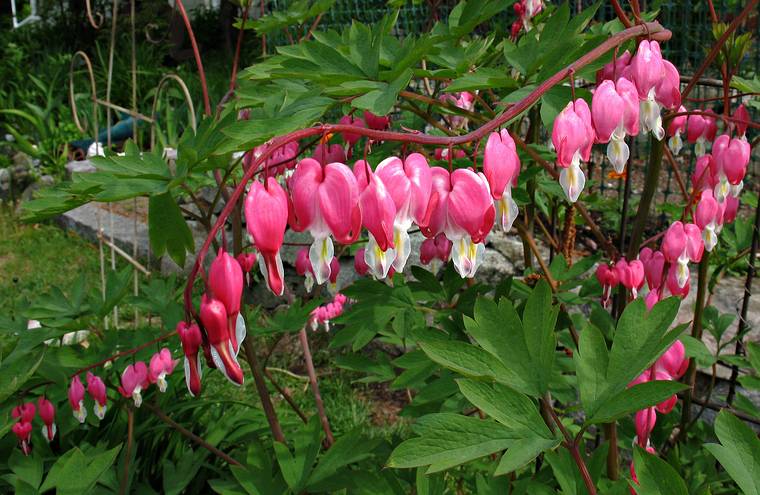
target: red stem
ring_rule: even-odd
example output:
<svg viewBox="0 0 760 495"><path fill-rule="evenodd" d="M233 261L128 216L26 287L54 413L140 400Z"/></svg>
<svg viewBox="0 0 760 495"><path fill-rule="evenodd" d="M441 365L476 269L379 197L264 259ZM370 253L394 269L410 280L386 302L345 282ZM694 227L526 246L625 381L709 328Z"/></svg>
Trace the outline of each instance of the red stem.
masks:
<svg viewBox="0 0 760 495"><path fill-rule="evenodd" d="M204 109L206 117L212 115L205 74L199 49L191 24L183 3L182 0L177 0L177 5L184 22L187 31L189 36L198 69L204 103Z"/></svg>
<svg viewBox="0 0 760 495"><path fill-rule="evenodd" d="M176 332L170 332L140 345L134 348L119 352L107 358L85 367L78 370L68 377L71 378L92 369L102 366L109 361L112 361L122 357L132 355L147 347L176 335Z"/></svg>
<svg viewBox="0 0 760 495"><path fill-rule="evenodd" d="M315 400L320 421L326 436L326 440L327 448L331 447L334 443L334 439L324 407L317 380L317 377L308 341L308 336L305 328L301 328L299 337L302 347L310 384Z"/></svg>
<svg viewBox="0 0 760 495"><path fill-rule="evenodd" d="M233 62L229 90L232 91L236 88L236 79L241 49L245 31L245 25L247 21L252 0L248 0L248 1L243 12L241 27L239 31Z"/></svg>
<svg viewBox="0 0 760 495"><path fill-rule="evenodd" d="M184 297L187 312L192 310L192 287L208 250L216 234L226 221L245 189L246 184L250 181L259 165L271 156L279 148L289 143L317 135L331 133L350 132L376 140L448 147L468 143L482 139L491 132L518 116L533 105L543 94L567 78L570 73L577 71L599 58L615 47L629 40L648 33L652 39L663 41L668 40L672 33L656 22L634 26L614 35L542 83L524 98L495 118L472 132L459 136L434 136L423 133L406 133L391 131L380 131L351 125L333 124L324 124L296 131L280 137L274 138L267 148L244 174L216 221L199 252L187 281Z"/></svg>
<svg viewBox="0 0 760 495"><path fill-rule="evenodd" d="M612 5L619 19L623 24L627 28L631 28L633 24L631 22L628 18L618 1L619 0L611 0Z"/></svg>

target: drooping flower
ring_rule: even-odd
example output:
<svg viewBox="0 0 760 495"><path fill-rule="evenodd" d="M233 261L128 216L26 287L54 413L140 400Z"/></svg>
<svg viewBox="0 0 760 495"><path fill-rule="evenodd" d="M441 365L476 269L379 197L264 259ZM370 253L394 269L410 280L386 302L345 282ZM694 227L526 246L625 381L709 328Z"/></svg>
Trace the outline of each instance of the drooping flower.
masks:
<svg viewBox="0 0 760 495"><path fill-rule="evenodd" d="M608 143L607 154L617 173L622 173L630 155L629 148L624 140L627 135L636 136L639 131L639 102L634 84L624 77L620 77L615 84L610 80L603 81L596 90L592 98L592 117L597 143Z"/></svg>
<svg viewBox="0 0 760 495"><path fill-rule="evenodd" d="M228 319L228 330L235 355L239 352L240 345L246 336L245 322L240 312L243 284L243 273L240 264L221 247L216 258L211 264L209 271L208 284L213 298L219 300L225 307Z"/></svg>
<svg viewBox="0 0 760 495"><path fill-rule="evenodd" d="M365 110L363 114L364 120L368 128L375 130L383 130L387 129L390 125L390 116L378 116L370 112Z"/></svg>
<svg viewBox="0 0 760 495"><path fill-rule="evenodd" d="M330 275L328 281L328 289L331 293L335 294L337 291L337 283L340 271L340 263L337 257L333 257L330 268L331 268Z"/></svg>
<svg viewBox="0 0 760 495"><path fill-rule="evenodd" d="M640 111L640 120L642 131L646 133L651 131L659 141L664 138L664 130L662 124L660 106L657 101L657 87L662 81L665 76L665 67L658 42L654 41L642 40L630 64L630 76L637 89L639 98L641 102ZM663 93L669 93L672 89L663 89ZM672 95L668 94L669 103L673 99ZM670 79L665 85L670 87ZM668 77L673 76L669 73Z"/></svg>
<svg viewBox="0 0 760 495"><path fill-rule="evenodd" d="M702 191L707 189L712 190L717 186L718 180L714 173L715 168L714 161L710 152L698 157L696 162L694 171L691 177L692 183L692 187L696 190Z"/></svg>
<svg viewBox="0 0 760 495"><path fill-rule="evenodd" d="M597 279L603 289L602 300L601 299L602 306L606 308L609 306L611 299L611 290L617 286L619 282L617 271L605 263L598 264L595 274Z"/></svg>
<svg viewBox="0 0 760 495"><path fill-rule="evenodd" d="M68 393L68 398L73 411L74 416L80 423L84 423L87 415L87 411L84 407L84 400L85 390L78 375L77 375L72 378Z"/></svg>
<svg viewBox="0 0 760 495"><path fill-rule="evenodd" d="M714 139L712 151L714 170L713 175L718 178L718 183L715 188L714 195L719 202L723 202L728 195L737 197L743 188L743 179L746 174L750 156L750 144L745 140L737 138L731 139L726 133Z"/></svg>
<svg viewBox="0 0 760 495"><path fill-rule="evenodd" d="M93 411L96 417L101 420L105 417L107 406L107 396L105 384L101 378L88 371L86 376L87 386L87 392L94 399Z"/></svg>
<svg viewBox="0 0 760 495"><path fill-rule="evenodd" d="M423 241L420 247L420 262L424 265L434 264L432 266L433 271L436 271L438 267L438 263L446 263L450 256L451 250L453 245L451 241L446 238L445 234L440 233L433 238L428 238Z"/></svg>
<svg viewBox="0 0 760 495"><path fill-rule="evenodd" d="M681 135L686 129L687 117L685 114L672 118L667 130L667 135L670 136L667 144L674 155L678 155L683 146L683 140ZM685 108L682 106L678 109L678 113L686 112Z"/></svg>
<svg viewBox="0 0 760 495"><path fill-rule="evenodd" d="M667 60L663 59L663 76L655 89L655 99L659 105L670 110L677 108L681 105L680 75L677 69L672 63Z"/></svg>
<svg viewBox="0 0 760 495"><path fill-rule="evenodd" d="M332 302L318 307L311 312L308 323L312 330L317 330L319 323L323 323L327 332L330 328L330 321L336 318L342 314L344 310L344 306L348 300L346 296L338 292L334 297Z"/></svg>
<svg viewBox="0 0 760 495"><path fill-rule="evenodd" d="M690 289L690 283L687 277L686 282L681 285L683 277L683 272L677 264L670 264L668 270L666 281L667 288L673 296L684 297L688 296Z"/></svg>
<svg viewBox="0 0 760 495"><path fill-rule="evenodd" d="M688 116L687 125L687 139L690 143L695 144L695 152L697 156L702 156L707 152L706 144L713 141L717 133L717 127L714 116L706 115L693 114ZM707 109L704 113L713 114L712 110Z"/></svg>
<svg viewBox="0 0 760 495"><path fill-rule="evenodd" d="M689 277L689 270L688 265L689 261L696 262L700 262L704 249L704 244L699 227L693 224L684 224L679 221L675 221L669 228L665 234L662 246L662 251L667 262L671 264L671 268L669 274L669 278L673 274L679 288L683 289L687 284Z"/></svg>
<svg viewBox="0 0 760 495"><path fill-rule="evenodd" d="M252 269L256 262L256 253L252 252L247 253L242 252L236 256L236 260L240 266L244 274L248 274Z"/></svg>
<svg viewBox="0 0 760 495"><path fill-rule="evenodd" d="M570 202L575 202L578 198L585 185L585 176L580 167L580 161L589 161L591 148L595 139L595 134L592 124L590 109L584 99L577 99L568 103L568 104L555 119L552 132L552 141L557 153L557 165L562 168L559 180Z"/></svg>
<svg viewBox="0 0 760 495"><path fill-rule="evenodd" d="M298 143L294 141L279 147L263 162L257 166L257 170L264 168L266 171L266 176L270 176L283 175L295 165L299 149ZM243 160L243 167L247 171L260 156L271 146L271 143L264 143L245 153Z"/></svg>
<svg viewBox="0 0 760 495"><path fill-rule="evenodd" d="M630 52L627 50L616 57L596 73L596 84L599 85L606 80L610 80L615 81L619 78L624 75L624 70L629 66L632 56Z"/></svg>
<svg viewBox="0 0 760 495"><path fill-rule="evenodd" d="M12 431L16 436L21 447L23 453L28 456L31 452L31 440L32 424L28 422L19 421L12 426Z"/></svg>
<svg viewBox="0 0 760 495"><path fill-rule="evenodd" d="M663 293L663 289L659 286L658 288L650 289L645 298L645 302L647 310L651 310L656 304L662 300Z"/></svg>
<svg viewBox="0 0 760 495"><path fill-rule="evenodd" d="M167 348L162 348L159 352L154 354L151 359L150 362L148 375L150 383L157 384L159 389L162 393L166 391L168 385L166 380L166 376L172 373L177 362L172 358L171 351Z"/></svg>
<svg viewBox="0 0 760 495"><path fill-rule="evenodd" d="M315 148L312 158L322 165L326 165L332 163L345 163L347 158L345 151L341 145L339 144L328 145L327 143L320 143Z"/></svg>
<svg viewBox="0 0 760 495"><path fill-rule="evenodd" d="M636 434L640 445L645 446L647 445L649 437L655 426L657 420L656 407L650 407L639 411L635 415L635 421L634 419Z"/></svg>
<svg viewBox="0 0 760 495"><path fill-rule="evenodd" d="M20 422L24 422L31 423L35 416L36 412L36 408L33 402L28 402L15 407L14 407L11 414L14 419L18 419Z"/></svg>
<svg viewBox="0 0 760 495"><path fill-rule="evenodd" d="M286 193L274 178L268 177L266 187L258 181L253 181L246 197L244 205L247 229L260 253L259 264L262 274L266 280L268 288L276 295L282 295L284 291L283 266L279 251L284 239L284 235L288 221L288 198Z"/></svg>
<svg viewBox="0 0 760 495"><path fill-rule="evenodd" d="M228 318L224 304L218 300L211 298L204 294L201 301L200 312L200 318L208 336L209 350L213 363L225 376L231 382L236 385L243 385L243 372L237 360L237 356L233 347L227 324Z"/></svg>
<svg viewBox="0 0 760 495"><path fill-rule="evenodd" d="M184 356L184 365L185 379L188 390L193 397L200 395L202 371L199 350L203 342L203 338L200 329L196 323L187 324L183 320L177 324L176 330L182 345Z"/></svg>
<svg viewBox="0 0 760 495"><path fill-rule="evenodd" d="M620 283L627 289L631 291L633 299L637 297L637 291L643 287L645 276L644 264L639 260L632 260L629 262L624 258L620 258L617 262L614 268Z"/></svg>
<svg viewBox="0 0 760 495"><path fill-rule="evenodd" d="M726 199L723 205L724 209L723 216L723 223L731 223L735 220L738 210L739 203L739 199L729 195Z"/></svg>
<svg viewBox="0 0 760 495"><path fill-rule="evenodd" d="M665 258L661 251L654 251L646 246L639 252L639 258L643 264L645 277L648 286L651 291L658 289L662 286L662 282L664 273Z"/></svg>
<svg viewBox="0 0 760 495"><path fill-rule="evenodd" d="M345 115L339 120L339 124L344 125L351 125L359 127L366 127L365 121L360 118L354 117L350 115ZM344 140L349 146L353 146L361 137L361 135L357 133L351 132L346 131L346 132L341 133Z"/></svg>
<svg viewBox="0 0 760 495"><path fill-rule="evenodd" d="M150 384L148 376L148 367L144 362L139 361L134 364L127 366L122 373L121 378L121 385L117 388L124 398L133 398L135 407L140 407L142 403L142 391L147 390Z"/></svg>
<svg viewBox="0 0 760 495"><path fill-rule="evenodd" d="M38 397L38 403L39 415L43 423L42 434L45 439L48 443L52 441L55 436L57 429L55 422L55 408L52 403L43 396Z"/></svg>
<svg viewBox="0 0 760 495"><path fill-rule="evenodd" d="M375 173L381 180L393 201L396 208L394 223L394 245L396 256L393 262L394 269L398 272L402 272L411 251L411 247L408 230L414 222L421 227L427 223L426 215L431 194L431 171L427 161L424 156L418 153L412 153L403 161L397 157L390 157L382 161L378 166ZM367 259L369 266L374 266Z"/></svg>
<svg viewBox="0 0 760 495"><path fill-rule="evenodd" d="M484 175L476 173L468 169L457 169L450 175L451 190L448 194L446 209L447 218L444 232L446 236L452 243L452 260L457 271L463 278L472 278L483 261L485 252L485 238L492 228L495 217L495 210L487 181Z"/></svg>
<svg viewBox="0 0 760 495"><path fill-rule="evenodd" d="M516 151L516 146L508 130L504 129L499 132L493 132L489 137L485 149L483 161L483 172L488 182L497 212L498 223L505 232L510 230L518 214L518 208L516 203L512 198L512 188L516 183L520 170L520 161Z"/></svg>
<svg viewBox="0 0 760 495"><path fill-rule="evenodd" d="M750 119L749 113L744 105L745 104L740 104L732 116L734 120L733 124L735 127L738 138L746 141L746 132Z"/></svg>
<svg viewBox="0 0 760 495"><path fill-rule="evenodd" d="M363 226L368 230L369 241L365 250L363 250L364 261L375 278L382 279L387 276L396 257L394 234L394 224L397 212L395 203L382 179L370 169L369 164L362 160L355 162L353 171L360 191L359 202Z"/></svg>
<svg viewBox="0 0 760 495"><path fill-rule="evenodd" d="M298 275L304 277L304 285L308 293L310 293L313 287L314 281L313 270L309 256L309 248L304 247L297 252L295 263L295 268Z"/></svg>
<svg viewBox="0 0 760 495"><path fill-rule="evenodd" d="M325 283L330 278L330 264L334 255L334 248L331 236L340 243L347 244L353 243L358 237L361 229L361 210L359 204L359 194L357 181L350 168L341 163L331 163L323 167L317 161L308 158L299 162L289 184L293 201L293 215L291 219L291 227L296 231L308 230L314 239L309 251L309 255L315 280L319 284Z"/></svg>
<svg viewBox="0 0 760 495"><path fill-rule="evenodd" d="M356 251L354 258L354 267L355 271L358 275L363 276L367 274L370 269L369 265L365 262L365 248L361 248Z"/></svg>
<svg viewBox="0 0 760 495"><path fill-rule="evenodd" d="M680 340L676 340L655 363L655 369L666 373L674 380L680 379L686 372L689 365L689 358L686 357L686 353L684 345Z"/></svg>
<svg viewBox="0 0 760 495"><path fill-rule="evenodd" d="M714 197L712 191L708 189L702 192L701 197L697 205L694 215L694 223L701 229L704 242L705 250L709 252L714 248L717 243L717 236L722 224L722 207Z"/></svg>

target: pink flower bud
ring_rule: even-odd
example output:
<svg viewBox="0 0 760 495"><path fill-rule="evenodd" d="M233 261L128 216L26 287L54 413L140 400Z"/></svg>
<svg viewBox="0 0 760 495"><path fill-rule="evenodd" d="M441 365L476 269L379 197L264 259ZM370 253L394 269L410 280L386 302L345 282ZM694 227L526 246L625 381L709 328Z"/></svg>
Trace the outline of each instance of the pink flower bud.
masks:
<svg viewBox="0 0 760 495"><path fill-rule="evenodd" d="M252 269L256 262L256 253L252 252L248 253L240 253L236 258L236 260L242 269L243 273L248 274Z"/></svg>
<svg viewBox="0 0 760 495"><path fill-rule="evenodd" d="M33 402L29 402L15 407L12 411L12 417L15 419L19 419L20 422L24 422L31 423L35 416L36 408Z"/></svg>
<svg viewBox="0 0 760 495"><path fill-rule="evenodd" d="M107 396L105 384L101 378L88 371L86 377L88 394L92 397L95 403L93 409L95 416L102 420L105 415L107 403Z"/></svg>
<svg viewBox="0 0 760 495"><path fill-rule="evenodd" d="M747 128L750 121L750 117L748 112L744 104L740 104L732 116L734 120L733 126L735 126L737 135L741 138L745 138Z"/></svg>
<svg viewBox="0 0 760 495"><path fill-rule="evenodd" d="M55 423L55 408L51 402L41 395L38 400L39 413L40 417L44 424L42 431L43 435L47 442L51 442L55 436L57 429Z"/></svg>
<svg viewBox="0 0 760 495"><path fill-rule="evenodd" d="M279 250L283 242L288 220L288 196L282 188L273 177L268 177L266 189L263 184L254 180L246 197L244 205L247 229L252 237L257 248L261 254L260 265L262 273L266 280L269 288L275 295L282 295L284 289L283 268Z"/></svg>
<svg viewBox="0 0 760 495"><path fill-rule="evenodd" d="M366 127L365 123L361 118L357 118L349 115L345 115L340 119L339 124L344 125L351 125L364 128ZM350 132L341 133L344 140L349 146L353 146L361 137L361 135L356 133Z"/></svg>
<svg viewBox="0 0 760 495"><path fill-rule="evenodd" d="M356 251L354 259L354 268L357 274L361 276L366 275L369 270L369 266L365 260L365 248L361 248Z"/></svg>
<svg viewBox="0 0 760 495"><path fill-rule="evenodd" d="M12 430L17 437L23 453L28 456L31 452L31 440L32 424L29 422L18 422L13 425Z"/></svg>
<svg viewBox="0 0 760 495"><path fill-rule="evenodd" d="M370 129L379 130L383 130L387 129L390 125L390 116L378 116L370 112L365 110L363 114L364 120L366 124Z"/></svg>
<svg viewBox="0 0 760 495"><path fill-rule="evenodd" d="M199 350L203 342L203 338L200 330L197 324L193 323L189 325L186 322L182 321L177 325L176 329L181 341L184 355L184 369L187 388L192 396L196 396L200 394L201 388L201 378L202 374Z"/></svg>
<svg viewBox="0 0 760 495"><path fill-rule="evenodd" d="M315 148L312 158L322 165L326 165L332 163L346 163L346 155L343 147L339 144L328 145L327 143L320 143Z"/></svg>
<svg viewBox="0 0 760 495"><path fill-rule="evenodd" d="M122 373L121 378L121 384L118 388L119 392L126 398L132 398L134 402L135 407L140 407L142 402L141 392L148 389L150 383L148 377L148 368L144 362L139 361L134 364L127 366Z"/></svg>
<svg viewBox="0 0 760 495"><path fill-rule="evenodd" d="M227 323L227 314L224 305L219 301L204 295L201 302L200 317L207 334L210 347L209 352L216 367L234 384L239 385L243 384L243 374L236 357L236 353L232 346Z"/></svg>
<svg viewBox="0 0 760 495"><path fill-rule="evenodd" d="M73 411L74 416L80 423L84 423L86 416L86 410L84 407L84 399L85 391L78 374L72 378L68 393L68 398Z"/></svg>

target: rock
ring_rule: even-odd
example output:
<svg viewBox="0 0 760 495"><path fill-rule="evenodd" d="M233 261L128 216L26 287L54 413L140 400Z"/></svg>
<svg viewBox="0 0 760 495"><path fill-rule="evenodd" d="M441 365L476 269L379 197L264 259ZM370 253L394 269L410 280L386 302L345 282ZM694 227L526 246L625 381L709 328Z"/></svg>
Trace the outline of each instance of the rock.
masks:
<svg viewBox="0 0 760 495"><path fill-rule="evenodd" d="M74 173L91 173L97 170L90 160L84 160L76 161L77 160L69 162L65 165L67 178L71 179Z"/></svg>

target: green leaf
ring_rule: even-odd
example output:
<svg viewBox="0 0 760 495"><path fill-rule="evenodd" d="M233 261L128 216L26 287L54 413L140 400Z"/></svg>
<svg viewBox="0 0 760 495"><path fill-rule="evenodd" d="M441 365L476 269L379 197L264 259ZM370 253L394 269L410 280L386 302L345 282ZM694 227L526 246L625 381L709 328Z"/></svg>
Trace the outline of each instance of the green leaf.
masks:
<svg viewBox="0 0 760 495"><path fill-rule="evenodd" d="M320 425L318 415L313 415L308 424L293 435L294 453L286 445L277 441L273 442L276 457L284 478L286 482L293 492L300 493L305 486L320 448Z"/></svg>
<svg viewBox="0 0 760 495"><path fill-rule="evenodd" d="M324 455L319 460L319 462L311 474L308 481L307 486L311 486L336 474L342 468L351 464L358 462L371 456L373 451L381 441L381 439L369 439L363 435L357 429L340 437Z"/></svg>
<svg viewBox="0 0 760 495"><path fill-rule="evenodd" d="M539 454L557 447L561 441L559 438L549 439L535 437L531 437L515 443L508 449L502 457L494 473L494 477L505 474L518 470L534 460Z"/></svg>
<svg viewBox="0 0 760 495"><path fill-rule="evenodd" d="M28 456L24 455L20 449L14 449L8 460L8 466L15 475L22 481L30 486L36 491L42 481L43 473L43 465L42 458L35 452Z"/></svg>
<svg viewBox="0 0 760 495"><path fill-rule="evenodd" d="M542 394L547 391L554 361L556 342L556 337L554 331L559 310L558 306L553 306L551 289L546 281L541 279L536 286L527 301L523 315L523 327L525 334L525 340L528 351L531 356L538 387L538 393Z"/></svg>
<svg viewBox="0 0 760 495"><path fill-rule="evenodd" d="M688 387L687 385L678 382L668 381L652 381L635 385L624 390L601 404L591 418L586 421L590 423L610 422L632 413L657 404Z"/></svg>
<svg viewBox="0 0 760 495"><path fill-rule="evenodd" d="M500 423L516 432L521 433L526 436L536 436L547 439L554 439L553 435L546 425L538 411L536 404L527 396L499 383L491 384L469 379L456 380L462 393L473 405Z"/></svg>
<svg viewBox="0 0 760 495"><path fill-rule="evenodd" d="M686 356L691 358L695 358L700 367L709 367L717 361L717 359L708 349L702 341L688 335L682 335L679 340L684 344Z"/></svg>
<svg viewBox="0 0 760 495"><path fill-rule="evenodd" d="M84 454L79 448L75 447L59 458L50 470L40 490L41 493L57 487L57 493L62 495L88 493L106 470L112 466L121 448L121 444L110 450L93 455L94 450Z"/></svg>
<svg viewBox="0 0 760 495"><path fill-rule="evenodd" d="M428 341L419 343L420 347L431 360L447 368L466 376L478 378L489 378L494 379L507 373L506 369L495 357L475 346L459 341Z"/></svg>
<svg viewBox="0 0 760 495"><path fill-rule="evenodd" d="M607 388L606 373L608 366L609 354L604 337L600 331L593 325L589 325L581 331L579 338L579 348L573 357L575 363L579 386L581 403L587 412L594 410L597 401Z"/></svg>
<svg viewBox="0 0 760 495"><path fill-rule="evenodd" d="M715 432L721 444L705 444L705 448L714 456L746 495L760 495L760 441L752 429L728 411L722 409L715 420Z"/></svg>
<svg viewBox="0 0 760 495"><path fill-rule="evenodd" d="M35 372L42 362L46 350L43 348L35 351L35 353L30 355L26 353L24 359L11 359L12 355L5 359L0 365L0 376L4 377L0 382L0 403L5 403L7 399L19 389Z"/></svg>
<svg viewBox="0 0 760 495"><path fill-rule="evenodd" d="M170 192L150 197L149 204L149 233L151 248L156 256L160 256L167 251L171 257L180 267L184 266L186 251L193 252L194 248L193 236L176 202Z"/></svg>
<svg viewBox="0 0 760 495"><path fill-rule="evenodd" d="M388 467L401 468L409 468L430 465L427 474L439 471L503 450L511 445L515 438L514 432L494 421L447 413L439 413L421 417L414 428L420 436L402 442L391 454L387 462Z"/></svg>
<svg viewBox="0 0 760 495"><path fill-rule="evenodd" d="M398 76L395 80L388 84L384 84L381 88L369 92L353 100L351 103L353 107L366 110L377 115L387 115L393 108L397 101L399 92L407 87L412 76L412 71L407 69Z"/></svg>
<svg viewBox="0 0 760 495"><path fill-rule="evenodd" d="M471 72L453 80L444 90L446 92L468 91L492 88L504 88L517 89L518 86L515 80L508 75L506 70L502 69L487 67L481 67L475 72Z"/></svg>
<svg viewBox="0 0 760 495"><path fill-rule="evenodd" d="M675 468L655 455L647 453L644 449L636 446L634 454L634 466L639 483L638 487L632 480L629 484L641 495L688 495L687 487L683 479L679 475Z"/></svg>

